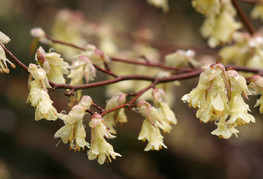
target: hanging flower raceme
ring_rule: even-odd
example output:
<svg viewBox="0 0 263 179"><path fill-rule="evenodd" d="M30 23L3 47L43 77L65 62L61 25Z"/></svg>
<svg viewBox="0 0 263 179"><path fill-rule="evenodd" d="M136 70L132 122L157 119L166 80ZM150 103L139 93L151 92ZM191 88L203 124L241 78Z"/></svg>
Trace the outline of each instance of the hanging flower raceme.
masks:
<svg viewBox="0 0 263 179"><path fill-rule="evenodd" d="M165 102L164 101L165 97L165 93L164 90L155 88L152 92L153 96L153 100L155 104L158 108L159 114L161 115L159 123L160 123L160 128L165 132L170 133L171 129L172 129L171 124L177 124L177 121L174 112L170 109L169 105Z"/></svg>
<svg viewBox="0 0 263 179"><path fill-rule="evenodd" d="M29 86L29 94L27 99L27 103L31 103L32 106L36 108L35 113L35 120L40 120L44 118L44 119L49 120L55 120L58 118L57 111L53 106L53 102L50 98L47 92L47 88L51 88L48 81L45 70L41 68L41 67L34 64L29 64L28 71L30 73L28 82Z"/></svg>
<svg viewBox="0 0 263 179"><path fill-rule="evenodd" d="M89 147L89 143L85 141L86 135L85 127L83 124L83 118L85 114L87 109L89 109L92 103L92 99L88 96L83 96L77 105L73 106L73 107L69 113L63 118L65 125L58 130L53 137L57 138L61 138L62 142L66 144L66 143L70 142L70 148L71 148L78 151L85 148L85 147Z"/></svg>
<svg viewBox="0 0 263 179"><path fill-rule="evenodd" d="M1 46L2 44L6 44L9 43L10 39L9 37L2 32L0 30L0 44L1 44L0 47L0 73L9 73L9 69L7 65L8 62L10 64L12 68L15 68L16 67L15 64L14 64L6 58L6 55L4 50L2 46Z"/></svg>
<svg viewBox="0 0 263 179"><path fill-rule="evenodd" d="M104 116L104 120L106 125L109 129L109 132L113 134L116 134L116 130L113 128L119 123L126 123L127 121L127 116L125 115L124 108L121 108L119 109L109 113ZM110 109L121 105L125 103L127 94L123 93L120 92L115 95L109 100L108 100L106 105L105 110L109 110Z"/></svg>
<svg viewBox="0 0 263 179"><path fill-rule="evenodd" d="M212 132L212 134L227 139L231 137L233 133L237 136L238 131L235 127L246 124L250 122L255 122L254 117L248 113L249 107L244 101L242 94L246 98L250 93L246 84L245 78L241 76L234 70L228 70L227 72L222 64L218 64L214 65L207 65L202 68L203 72L201 73L197 87L190 92L190 93L183 96L182 99L184 102L188 102L190 107L199 108L195 116L205 123L209 121L214 121L218 128Z"/></svg>
<svg viewBox="0 0 263 179"><path fill-rule="evenodd" d="M240 28L241 28L241 24L235 20L236 11L235 11L230 0L214 0L210 1L204 0L194 0L192 3L195 9L206 16L206 19L203 24L201 28L201 33L205 38L209 38L208 43L210 47L216 47L218 44L223 43L229 42L232 40L232 36L234 32Z"/></svg>
<svg viewBox="0 0 263 179"><path fill-rule="evenodd" d="M111 135L107 128L107 127L104 122L104 120L100 114L95 113L92 117L91 122L90 120L89 125L91 128L91 136L90 149L88 152L88 158L91 160L93 160L97 158L99 164L103 164L106 160L110 162L111 162L111 157L116 160L116 156L122 157L121 156L119 153L114 152L112 145L107 142L104 138L105 137L109 139L111 139L115 137L116 136Z"/></svg>
<svg viewBox="0 0 263 179"><path fill-rule="evenodd" d="M168 127L169 129L169 126L167 126L161 123L162 119L160 118L162 117L157 109L145 101L144 100L140 100L137 102L137 106L139 111L145 118L144 122L143 122L141 130L139 134L138 140L143 140L143 141L147 140L149 142L144 150L146 151L153 150L158 150L162 148L162 147L167 148L165 144L163 142L163 138L164 138L161 134L159 127L164 130Z"/></svg>
<svg viewBox="0 0 263 179"><path fill-rule="evenodd" d="M69 64L66 62L64 60L61 56L60 54L54 52L46 53L42 47L39 47L35 56L36 60L41 64L42 68L46 71L48 79L53 82L56 83L66 84L65 83L65 79L63 75L67 75L69 73L68 68L69 68Z"/></svg>

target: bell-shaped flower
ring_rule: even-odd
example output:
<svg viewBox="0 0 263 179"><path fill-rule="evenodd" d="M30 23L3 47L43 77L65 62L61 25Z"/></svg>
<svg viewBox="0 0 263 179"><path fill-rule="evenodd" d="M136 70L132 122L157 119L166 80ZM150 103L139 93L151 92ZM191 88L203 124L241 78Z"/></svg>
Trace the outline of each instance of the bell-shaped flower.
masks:
<svg viewBox="0 0 263 179"><path fill-rule="evenodd" d="M225 94L226 88L226 86L224 82L224 69L222 70L221 66L222 65L218 64L217 65L207 66L203 67L203 71L200 76L200 78L197 87L190 92L190 93L183 96L182 99L184 102L188 102L190 107L192 106L195 108L199 108L196 114L196 115L202 122L206 123L209 121L215 120L216 118L221 116L222 114L228 110L227 105L228 100Z"/></svg>
<svg viewBox="0 0 263 179"><path fill-rule="evenodd" d="M0 44L6 44L10 42L10 39L7 35L0 31Z"/></svg>
<svg viewBox="0 0 263 179"><path fill-rule="evenodd" d="M6 56L5 52L2 46L0 45L0 73L9 73L9 69L7 65L8 62L10 64L12 68L15 68L16 67L15 64L14 64L9 60L6 58ZM2 32L0 30L0 44L6 44L10 41L10 38Z"/></svg>
<svg viewBox="0 0 263 179"><path fill-rule="evenodd" d="M60 54L54 52L48 53L46 53L42 47L39 47L35 56L36 60L38 60L40 63L43 69L46 71L48 79L53 82L55 83L59 83L63 84L65 83L65 79L63 75L69 73L68 69L69 67L68 63L64 61Z"/></svg>
<svg viewBox="0 0 263 179"><path fill-rule="evenodd" d="M83 96L78 104L73 107L67 116L66 116L64 121L65 125L58 130L53 137L57 138L61 138L63 142L65 144L69 142L70 144L70 148L71 148L78 151L85 148L85 146L89 147L89 143L85 141L86 135L85 127L83 124L83 118L87 109L89 109L92 103L92 99L88 96Z"/></svg>
<svg viewBox="0 0 263 179"><path fill-rule="evenodd" d="M248 115L249 107L244 101L242 94L246 99L250 93L245 78L238 74L235 70L231 70L225 71L224 66L220 64L212 65L211 64L210 69L205 66L204 70L200 76L200 79L197 87L188 94L183 96L182 100L190 103L188 104L194 104L193 106L199 108L195 116L203 122L214 121L220 121L215 124L219 127L211 133L213 134L226 139L230 138L233 133L237 136L238 131L234 127L246 124L250 122L255 122L255 118L249 114ZM201 89L200 85L205 83ZM207 81L209 81L209 86L207 85ZM206 74L206 77L201 75ZM215 70L219 72L213 71ZM198 91L200 95L198 95Z"/></svg>
<svg viewBox="0 0 263 179"><path fill-rule="evenodd" d="M119 109L109 113L104 116L104 120L106 125L109 129L110 133L115 134L116 134L116 130L113 128L119 123L126 123L127 121L127 116L125 115L124 108L121 108ZM110 109L118 106L124 104L126 100L126 96L128 96L124 93L116 93L111 99L107 101L106 105L105 110L109 110Z"/></svg>
<svg viewBox="0 0 263 179"><path fill-rule="evenodd" d="M161 115L160 118L159 123L161 124L160 127L164 132L170 133L171 129L172 129L171 124L177 124L177 121L174 112L170 109L169 105L165 102L164 101L165 97L165 93L164 90L156 88L152 91L153 97L153 99L155 104L158 108L159 114ZM167 126L163 128L162 127L162 126Z"/></svg>
<svg viewBox="0 0 263 179"><path fill-rule="evenodd" d="M214 130L210 133L213 135L215 135L219 137L219 138L228 139L232 136L233 133L237 138L237 133L239 133L239 131L232 126L228 126L225 121L227 116L222 116L219 120L217 124L215 125L217 125L217 129Z"/></svg>
<svg viewBox="0 0 263 179"><path fill-rule="evenodd" d="M34 107L36 107L35 114L35 120L37 121L43 119L49 120L53 120L53 121L57 119L58 118L57 111L52 104L53 104L53 102L50 98L47 92L41 89L40 94L36 94L40 96L37 105ZM34 100L33 97L32 99Z"/></svg>
<svg viewBox="0 0 263 179"><path fill-rule="evenodd" d="M140 100L137 102L137 106L140 113L146 118L143 123L141 130L139 134L138 140L143 140L143 141L147 140L148 142L147 147L146 145L145 151L154 150L158 150L162 148L162 147L167 148L165 144L163 142L163 137L160 132L159 127L163 130L165 131L169 131L171 130L171 126L166 123L161 123L161 116L158 110L145 101L144 100Z"/></svg>
<svg viewBox="0 0 263 179"><path fill-rule="evenodd" d="M35 120L39 120L43 119L50 120L56 120L58 117L57 110L52 106L53 102L50 98L47 92L47 87L51 87L49 84L46 74L45 70L44 70L40 67L34 64L30 64L28 68L29 73L30 73L28 82L29 86L29 94L27 99L27 103L31 103L32 107L36 107L35 114Z"/></svg>
<svg viewBox="0 0 263 179"><path fill-rule="evenodd" d="M43 89L50 88L52 87L49 84L48 79L46 73L46 71L42 68L41 67L34 64L29 64L28 71L32 76L34 81L38 81L41 85L41 86Z"/></svg>
<svg viewBox="0 0 263 179"><path fill-rule="evenodd" d="M119 153L114 152L112 145L107 142L104 137L108 138L108 139L116 137L112 135L111 135L107 128L107 126L105 125L101 115L97 114L94 114L89 124L89 125L91 128L91 136L90 149L88 152L88 156L89 160L93 160L97 158L99 164L103 164L106 160L110 162L111 162L111 157L116 160L116 156L122 157L121 156Z"/></svg>
<svg viewBox="0 0 263 179"><path fill-rule="evenodd" d="M168 12L169 8L168 4L168 0L147 0L148 3L158 8L162 8L163 12Z"/></svg>

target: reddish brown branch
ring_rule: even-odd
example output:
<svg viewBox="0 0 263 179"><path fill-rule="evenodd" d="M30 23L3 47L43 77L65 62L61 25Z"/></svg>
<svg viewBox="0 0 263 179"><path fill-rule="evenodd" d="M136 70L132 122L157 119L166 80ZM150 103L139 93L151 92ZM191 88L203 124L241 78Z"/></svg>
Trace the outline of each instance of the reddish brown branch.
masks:
<svg viewBox="0 0 263 179"><path fill-rule="evenodd" d="M120 76L114 79L97 82L87 84L79 85L60 84L50 83L51 86L55 89L73 89L77 90L90 88L95 87L103 86L115 83L122 81L131 80L137 80L148 81L152 81L152 82L157 80L157 83L162 83L169 82L177 80L182 80L191 78L199 76L202 70L198 69L197 70L190 72L182 74L175 75L165 78L158 78L146 76L138 75Z"/></svg>
<svg viewBox="0 0 263 179"><path fill-rule="evenodd" d="M130 101L126 103L115 107L107 110L100 114L102 115L102 116L114 111L115 111L124 107L126 107L130 108L136 106L134 103L135 103L137 99L147 91L152 88L157 84L158 80L155 80L155 81L150 84L150 85L138 92L136 96L131 99Z"/></svg>
<svg viewBox="0 0 263 179"><path fill-rule="evenodd" d="M100 113L103 113L105 110L96 104L94 103L91 105L100 111Z"/></svg>
<svg viewBox="0 0 263 179"><path fill-rule="evenodd" d="M27 72L28 72L28 67L13 55L3 44L0 44L1 46L4 50L7 56L14 62Z"/></svg>
<svg viewBox="0 0 263 179"><path fill-rule="evenodd" d="M136 65L141 65L151 67L155 67L169 70L173 70L177 71L186 72L193 71L193 69L191 68L180 68L172 67L164 65L157 63L141 62L133 60L121 59L122 58L111 57L111 60L114 61L122 62Z"/></svg>
<svg viewBox="0 0 263 179"><path fill-rule="evenodd" d="M108 70L103 69L97 65L94 64L94 67L98 70L113 77L115 78L119 76L114 73Z"/></svg>
<svg viewBox="0 0 263 179"><path fill-rule="evenodd" d="M247 18L244 12L239 5L237 1L238 0L232 0L234 6L237 11L238 14L243 23L246 27L251 35L252 35L256 32L255 31L251 24Z"/></svg>
<svg viewBox="0 0 263 179"><path fill-rule="evenodd" d="M151 67L155 67L170 70L175 70L185 72L194 70L191 68L177 68L164 65L157 63L151 63L147 61L148 62L139 62L134 60L130 60L113 57L110 57L112 61L117 61L127 63L138 65L141 65ZM86 49L84 48L71 43L66 42L59 40L57 40L52 37L48 35L45 36L50 40L55 43L57 43L68 46L81 50L85 51ZM110 71L107 65L106 66L106 70Z"/></svg>
<svg viewBox="0 0 263 179"><path fill-rule="evenodd" d="M72 47L80 50L85 51L86 49L77 45L63 41L55 39L49 35L47 33L46 36L45 34L46 38L54 43L56 43Z"/></svg>
<svg viewBox="0 0 263 179"><path fill-rule="evenodd" d="M240 0L247 3L259 5L263 5L263 2L262 2L258 0Z"/></svg>

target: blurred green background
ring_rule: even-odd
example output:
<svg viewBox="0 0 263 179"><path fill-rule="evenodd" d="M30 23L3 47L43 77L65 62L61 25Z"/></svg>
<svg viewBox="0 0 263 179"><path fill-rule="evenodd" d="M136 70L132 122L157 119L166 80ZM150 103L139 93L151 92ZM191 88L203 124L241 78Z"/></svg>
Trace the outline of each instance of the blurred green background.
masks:
<svg viewBox="0 0 263 179"><path fill-rule="evenodd" d="M170 134L166 134L164 142L169 148L158 151L144 152L145 143L137 140L143 119L141 116L131 111L126 111L129 115L129 122L117 128L118 134L116 139L109 141L117 152L123 155L115 160L110 164L99 165L96 161L89 161L86 152L77 152L69 151L69 146L61 143L56 147L58 140L53 138L54 133L64 124L60 121L52 122L43 120L36 122L34 118L34 110L30 105L25 103L28 94L27 85L27 75L21 68L15 68L9 75L0 74L0 178L111 178L227 178L231 179L238 178L262 178L263 164L263 127L262 118L259 114L257 109L251 109L257 120L256 124L250 124L240 128L239 138L232 137L228 140L223 140L209 134L215 128L213 124L204 125L195 118L195 110L190 108L180 100L181 96L190 91L197 83L197 79L183 81L181 85L175 89L174 94L176 98L173 108L178 119L178 123ZM50 33L56 13L62 9L67 9L82 12L87 19L100 24L107 24L113 29L126 34L113 39L121 43L125 40L126 44L125 48L129 49L126 38L133 35L138 29L145 28L151 29L154 33L153 40L157 45L162 46L162 52L165 54L179 47L205 47L205 40L200 37L199 30L203 17L194 11L189 0L185 1L175 0L169 1L170 10L167 14L150 5L144 0L54 0L0 0L0 30L11 38L11 42L5 46L27 65L34 60L34 55L30 54L30 46L32 39L29 32L32 27L41 27ZM64 90L57 90L50 94L58 111L66 109L67 97L63 95ZM106 88L101 87L97 89L86 90L85 94L92 96L102 107L107 97L102 95ZM241 3L248 14L253 5ZM255 103L256 97L251 97L249 101L251 108ZM260 27L261 21L252 21L256 27ZM207 49L201 53L210 53L211 49Z"/></svg>

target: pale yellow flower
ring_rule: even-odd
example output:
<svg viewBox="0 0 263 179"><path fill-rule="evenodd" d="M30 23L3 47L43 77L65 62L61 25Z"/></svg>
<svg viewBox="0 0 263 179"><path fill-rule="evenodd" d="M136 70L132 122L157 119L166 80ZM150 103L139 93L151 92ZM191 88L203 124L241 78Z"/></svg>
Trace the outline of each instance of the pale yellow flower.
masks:
<svg viewBox="0 0 263 179"><path fill-rule="evenodd" d="M206 16L210 16L215 14L219 14L221 6L220 1L221 0L193 0L192 3L193 6L196 10L197 11L205 15Z"/></svg>
<svg viewBox="0 0 263 179"><path fill-rule="evenodd" d="M34 29L33 27L30 31L31 36L35 37L36 38L42 43L48 43L48 39L46 38L46 34L44 30L42 28L36 27Z"/></svg>
<svg viewBox="0 0 263 179"><path fill-rule="evenodd" d="M146 118L143 123L142 126L141 130L139 134L138 140L142 140L143 141L147 140L148 142L148 143L144 150L146 151L153 150L158 150L162 148L162 147L167 148L165 144L163 142L163 136L162 136L158 127L153 125L150 121Z"/></svg>
<svg viewBox="0 0 263 179"><path fill-rule="evenodd" d="M248 115L249 107L244 101L242 94L246 99L250 92L247 86L245 78L239 75L235 70L231 70L225 71L223 64L217 64L215 65L208 65L203 67L203 71L200 76L199 82L196 88L191 91L190 93L183 96L182 100L189 103L189 106L194 106L192 107L198 108L196 115L202 122L206 123L209 121L214 121L218 128L212 132L212 134L227 139L231 137L234 133L237 137L238 130L234 127L246 124L250 122L255 122L255 118L249 114Z"/></svg>
<svg viewBox="0 0 263 179"><path fill-rule="evenodd" d="M224 75L221 74L224 72L224 68L222 72L222 70L219 65L215 65L215 67L208 65L202 68L205 70L201 73L199 81L197 87L190 92L190 93L183 96L182 99L184 102L188 102L190 107L192 106L195 108L199 108L196 114L196 118L197 116L202 122L206 123L210 121L214 120L223 115L223 113L228 111L227 103L228 101L226 94L225 96L226 86L224 82Z"/></svg>
<svg viewBox="0 0 263 179"><path fill-rule="evenodd" d="M210 47L216 47L218 44L230 42L232 39L233 33L240 28L241 28L241 24L235 20L236 11L232 4L230 0L223 0L225 1L217 0L194 0L192 4L196 9L199 12L205 15L207 17L206 18L201 28L201 33L204 37L209 39L208 43Z"/></svg>
<svg viewBox="0 0 263 179"><path fill-rule="evenodd" d="M85 127L83 124L83 118L87 109L89 109L92 103L92 99L88 96L83 96L78 104L74 106L64 120L65 125L62 127L55 133L54 138L61 138L63 142L65 144L69 142L70 144L70 148L71 148L78 151L85 148L86 147L84 146L89 147L89 143L85 141L86 135Z"/></svg>
<svg viewBox="0 0 263 179"><path fill-rule="evenodd" d="M251 13L251 17L254 19L261 19L263 22L263 5L257 5L252 9ZM258 1L262 3L263 1L262 0Z"/></svg>
<svg viewBox="0 0 263 179"><path fill-rule="evenodd" d="M0 31L0 44L6 44L10 42L10 39L7 35Z"/></svg>
<svg viewBox="0 0 263 179"><path fill-rule="evenodd" d="M164 102L165 97L165 93L164 90L156 88L157 89L154 89L152 93L153 95L153 99L155 104L158 108L158 111L160 115L160 117L158 121L160 123L159 127L165 132L170 133L171 129L172 129L171 124L177 124L177 121L174 113L170 108L168 104Z"/></svg>
<svg viewBox="0 0 263 179"><path fill-rule="evenodd" d="M154 150L158 150L162 148L162 147L167 148L163 142L163 137L160 132L159 128L160 128L165 131L169 131L171 130L171 126L167 123L163 123L159 122L162 121L161 116L158 110L145 101L144 100L140 100L137 102L137 106L140 113L146 118L143 123L141 130L139 134L138 140L143 140L143 141L147 140L148 142L147 147L146 145L145 151Z"/></svg>
<svg viewBox="0 0 263 179"><path fill-rule="evenodd" d="M221 138L225 139L229 139L232 135L233 133L237 138L237 133L239 133L239 131L233 127L232 126L230 127L227 126L225 120L226 120L226 116L223 116L223 117L219 119L219 121L217 125L217 129L214 130L210 133L213 135L215 135Z"/></svg>
<svg viewBox="0 0 263 179"><path fill-rule="evenodd" d="M36 65L31 63L30 65L29 63L28 71L32 76L34 80L38 81L41 85L41 86L43 89L50 88L52 87L49 84L47 76L45 70L39 66Z"/></svg>
<svg viewBox="0 0 263 179"><path fill-rule="evenodd" d="M101 116L102 115L96 114L94 114L89 124L89 125L91 128L91 136L90 149L88 152L88 156L89 160L93 160L97 158L98 158L98 163L101 164L103 164L107 159L110 163L111 161L111 157L116 160L116 156L122 157L121 156L119 153L114 152L112 145L107 142L104 138L105 137L109 138L113 138L116 136L112 136L109 132L105 124L104 125L104 121Z"/></svg>
<svg viewBox="0 0 263 179"><path fill-rule="evenodd" d="M3 50L2 46L0 46L0 73L9 73L9 69L7 63L9 63L13 69L14 68L16 67L15 64L14 64L9 60L6 58L6 55L4 49Z"/></svg>
<svg viewBox="0 0 263 179"><path fill-rule="evenodd" d="M79 85L83 84L83 78L85 78L86 83L88 83L93 80L96 76L96 69L91 62L88 57L82 56L78 56L78 58L73 61L72 64L70 71L70 74L66 77L70 78L70 85ZM69 106L72 106L76 102L80 100L81 96L82 90L78 90L78 91L74 93L74 96L71 96Z"/></svg>
<svg viewBox="0 0 263 179"><path fill-rule="evenodd" d="M102 68L104 68L104 63L108 63L110 62L110 58L95 46L90 44L86 46L86 50L79 55L84 56L91 60L92 64L95 64Z"/></svg>
<svg viewBox="0 0 263 179"><path fill-rule="evenodd" d="M148 3L156 7L161 8L162 8L163 12L168 12L169 11L168 0L147 0Z"/></svg>
<svg viewBox="0 0 263 179"><path fill-rule="evenodd" d="M36 107L35 114L35 120L39 120L43 119L50 120L56 120L58 117L57 110L52 106L53 102L50 98L48 93L47 92L47 87L51 87L49 84L46 74L45 70L38 66L34 64L30 64L28 68L28 70L30 74L28 82L29 84L29 94L27 99L27 103L31 103L32 107Z"/></svg>
<svg viewBox="0 0 263 179"><path fill-rule="evenodd" d="M53 102L50 98L47 92L43 90L41 90L39 94L36 94L40 96L37 105L34 107L36 107L35 114L35 120L37 121L43 119L49 120L53 120L53 121L57 119L58 118L57 111L52 104L53 104ZM32 97L32 98L34 102L34 97ZM38 98L37 96L36 98ZM36 102L36 99L35 100Z"/></svg>
<svg viewBox="0 0 263 179"><path fill-rule="evenodd" d="M65 83L65 79L63 75L65 75L69 73L68 68L69 68L69 64L66 62L64 60L61 56L60 54L54 52L48 53L46 53L42 47L39 47L35 56L35 57L41 64L42 68L46 71L48 79L53 82L55 83L59 83L63 84Z"/></svg>
<svg viewBox="0 0 263 179"><path fill-rule="evenodd" d="M125 115L124 108L122 108L117 110L116 110L107 114L104 116L104 120L106 125L109 129L110 133L115 134L116 134L116 130L113 128L115 127L117 123L126 123L127 121L127 116ZM122 93L116 93L111 99L107 101L106 105L105 110L108 110L112 108L116 107L125 103L126 99L126 94Z"/></svg>

